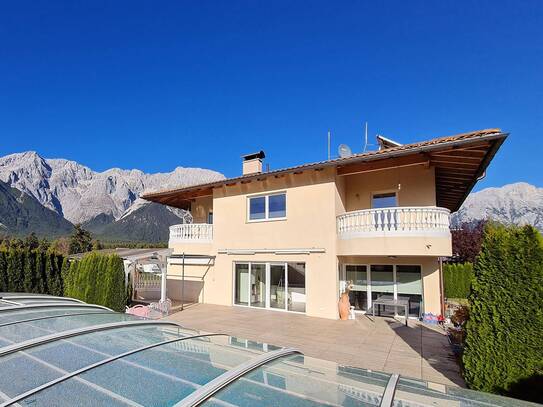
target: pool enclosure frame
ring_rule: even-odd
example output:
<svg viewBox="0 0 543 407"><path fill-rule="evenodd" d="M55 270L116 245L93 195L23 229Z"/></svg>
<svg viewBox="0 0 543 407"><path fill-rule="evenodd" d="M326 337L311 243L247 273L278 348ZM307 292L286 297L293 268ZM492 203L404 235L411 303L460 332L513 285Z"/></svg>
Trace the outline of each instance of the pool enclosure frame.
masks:
<svg viewBox="0 0 543 407"><path fill-rule="evenodd" d="M21 389L20 393L9 396L3 393L0 407L5 407L23 402L28 398L40 392L72 379L89 386L94 390L124 402L138 404L135 400L111 390L107 386L80 376L85 373L144 351L175 343L201 338L231 336L221 333L203 333L186 328L174 321L160 320L133 319L87 326L46 334L16 343L8 339L11 344L0 346L0 358L20 353L56 371L60 376L39 384L35 383L33 388ZM106 357L79 367L72 371L67 367L49 362L25 351L47 344L60 342L92 333L113 331L131 327L170 327L177 328L176 336L161 340L149 335L146 339L154 341L143 345L136 340L133 341L135 347L116 354L96 349L90 350ZM218 362L216 366L220 366L224 371L203 384L196 383L193 379L178 378L194 390L172 405L179 407L191 407L200 405L211 399L222 404L232 404L217 397L218 393L241 380L248 380L255 384L262 384L245 375L286 356L303 355L301 351L295 348L283 348L267 351L268 347L262 347L263 354L246 349L242 354L249 355L248 359L233 366ZM66 308L67 313L29 317L13 321L0 321L0 328L36 321L73 316L81 316L99 314L123 315L112 311L105 307L87 304L71 299L55 298L56 304L51 303L48 296L40 296L44 303L13 305L17 300L26 296L0 293L0 318L7 312L23 316L26 310L39 314L41 310L56 309L61 311ZM365 369L357 369L357 377L367 377L382 391L376 392L370 387L366 392L379 400L379 406L388 407L394 404L396 393L400 384L404 387L412 386L410 392L415 393L421 390L420 381L411 385L409 379L402 384L398 374L376 374L372 380ZM437 393L431 397L445 401L456 396L456 400L471 402L477 400L476 405L493 405L493 404L453 393ZM163 372L155 367L126 360L128 364L148 369L157 374ZM277 365L281 370L296 364L293 359L284 359ZM291 393L290 389L280 387L271 387L282 395ZM166 329L156 331L162 334L176 334L173 330ZM296 370L289 373L302 376L301 381L305 380L305 373ZM85 347L85 345L67 341L77 347ZM304 393L295 393L292 397L304 397ZM300 369L310 368L301 363ZM216 344L205 340L202 344ZM191 355L179 355L181 357L191 358ZM341 387L343 382L333 382ZM306 398L306 399L321 402L317 399ZM39 296L30 296L36 300ZM266 374L275 374L273 370ZM359 384L372 382L361 381ZM46 333L53 331L45 329ZM346 367L347 371L352 368Z"/></svg>

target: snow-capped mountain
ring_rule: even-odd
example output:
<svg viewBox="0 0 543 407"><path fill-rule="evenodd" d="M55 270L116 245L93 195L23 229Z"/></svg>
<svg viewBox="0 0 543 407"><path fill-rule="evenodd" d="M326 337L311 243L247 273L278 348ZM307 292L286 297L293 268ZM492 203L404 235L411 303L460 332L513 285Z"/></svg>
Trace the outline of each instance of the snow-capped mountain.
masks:
<svg viewBox="0 0 543 407"><path fill-rule="evenodd" d="M177 167L174 171L167 173L146 174L139 170L124 170L115 168L100 172L96 172L87 167L76 162L63 159L45 159L35 152L23 152L0 157L0 180L24 192L38 200L42 205L56 212L74 224L89 222L101 214L118 221L136 203L138 208L146 203L137 201L139 196L144 192L209 182L225 178L221 173L205 169Z"/></svg>
<svg viewBox="0 0 543 407"><path fill-rule="evenodd" d="M471 222L483 219L492 219L503 223L520 225L527 224L531 224L543 232L543 188L539 188L524 182L509 184L499 188L487 188L475 193L470 194L460 209L452 217L453 226L456 226L464 222Z"/></svg>

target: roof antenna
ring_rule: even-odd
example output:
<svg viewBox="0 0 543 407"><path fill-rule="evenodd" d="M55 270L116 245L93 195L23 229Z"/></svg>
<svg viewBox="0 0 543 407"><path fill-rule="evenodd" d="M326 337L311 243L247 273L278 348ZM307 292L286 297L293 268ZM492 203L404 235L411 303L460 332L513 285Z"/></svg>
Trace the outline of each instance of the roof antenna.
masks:
<svg viewBox="0 0 543 407"><path fill-rule="evenodd" d="M332 159L331 158L331 133L329 129L328 134L328 160Z"/></svg>
<svg viewBox="0 0 543 407"><path fill-rule="evenodd" d="M368 144L368 123L366 120L365 125L365 139L363 152L367 152L366 151Z"/></svg>

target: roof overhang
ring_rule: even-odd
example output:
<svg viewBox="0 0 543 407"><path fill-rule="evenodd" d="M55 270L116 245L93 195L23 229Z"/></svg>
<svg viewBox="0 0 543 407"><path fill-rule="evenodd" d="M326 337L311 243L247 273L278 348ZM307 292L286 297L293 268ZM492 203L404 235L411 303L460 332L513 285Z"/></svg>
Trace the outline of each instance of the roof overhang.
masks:
<svg viewBox="0 0 543 407"><path fill-rule="evenodd" d="M436 173L436 204L453 212L459 209L461 205L476 183L484 174L490 162L508 134L498 129L489 129L440 138L413 144L408 144L355 155L348 157L297 166L264 173L252 174L194 186L146 194L142 196L143 199L171 206L185 209L190 208L191 201L197 198L213 195L214 188L234 185L238 183L248 183L254 181L261 181L271 176L277 177L287 174L297 174L307 171L335 167L339 176L345 176L350 174L416 165L434 166Z"/></svg>

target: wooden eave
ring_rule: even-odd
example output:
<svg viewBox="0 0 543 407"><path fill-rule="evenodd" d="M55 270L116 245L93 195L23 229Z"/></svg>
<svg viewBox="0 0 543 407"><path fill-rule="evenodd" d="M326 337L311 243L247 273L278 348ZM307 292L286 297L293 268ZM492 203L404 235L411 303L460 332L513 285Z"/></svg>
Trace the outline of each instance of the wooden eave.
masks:
<svg viewBox="0 0 543 407"><path fill-rule="evenodd" d="M280 178L288 174L298 174L310 170L320 171L329 167L335 167L338 176L347 176L352 174L418 165L431 166L435 168L436 198L437 206L448 208L452 212L457 211L478 180L483 176L487 167L507 135L498 129L489 129L407 145L357 155L350 157L331 160L297 166L265 173L252 174L195 186L160 192L145 194L142 198L151 201L180 208L190 208L190 202L197 198L214 195L212 189L260 180L269 176Z"/></svg>

